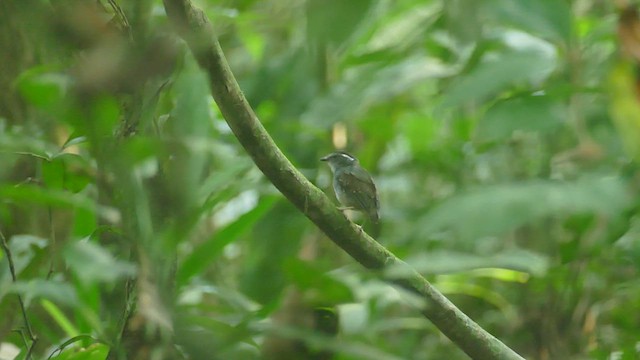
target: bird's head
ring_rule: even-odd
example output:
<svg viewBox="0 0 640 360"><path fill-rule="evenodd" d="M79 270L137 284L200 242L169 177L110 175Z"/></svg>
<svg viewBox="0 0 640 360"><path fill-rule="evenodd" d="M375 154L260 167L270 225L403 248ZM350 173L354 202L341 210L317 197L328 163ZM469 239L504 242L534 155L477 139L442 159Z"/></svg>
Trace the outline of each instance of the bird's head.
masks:
<svg viewBox="0 0 640 360"><path fill-rule="evenodd" d="M334 173L338 169L345 168L357 164L358 160L353 156L345 152L341 151L337 151L330 154L320 159L320 160L328 163Z"/></svg>

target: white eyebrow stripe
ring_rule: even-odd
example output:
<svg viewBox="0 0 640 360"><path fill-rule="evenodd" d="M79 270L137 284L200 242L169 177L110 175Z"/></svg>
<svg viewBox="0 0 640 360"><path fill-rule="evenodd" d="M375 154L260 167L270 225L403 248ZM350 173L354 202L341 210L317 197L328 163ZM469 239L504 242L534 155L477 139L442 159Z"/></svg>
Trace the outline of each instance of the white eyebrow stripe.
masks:
<svg viewBox="0 0 640 360"><path fill-rule="evenodd" d="M337 153L341 156L349 160L354 160L354 158L346 154L342 153Z"/></svg>

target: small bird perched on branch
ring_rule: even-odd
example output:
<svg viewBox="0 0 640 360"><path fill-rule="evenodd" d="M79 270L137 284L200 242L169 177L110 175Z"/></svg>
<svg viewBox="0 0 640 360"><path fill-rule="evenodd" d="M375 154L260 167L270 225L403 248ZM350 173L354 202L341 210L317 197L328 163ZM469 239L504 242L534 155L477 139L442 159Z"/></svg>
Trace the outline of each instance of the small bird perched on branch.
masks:
<svg viewBox="0 0 640 360"><path fill-rule="evenodd" d="M334 191L339 202L344 206L341 210L357 210L365 213L371 221L378 224L379 218L379 201L375 185L371 176L365 169L361 167L358 160L353 156L345 152L340 151L329 154L319 160L328 162L333 174L333 185Z"/></svg>

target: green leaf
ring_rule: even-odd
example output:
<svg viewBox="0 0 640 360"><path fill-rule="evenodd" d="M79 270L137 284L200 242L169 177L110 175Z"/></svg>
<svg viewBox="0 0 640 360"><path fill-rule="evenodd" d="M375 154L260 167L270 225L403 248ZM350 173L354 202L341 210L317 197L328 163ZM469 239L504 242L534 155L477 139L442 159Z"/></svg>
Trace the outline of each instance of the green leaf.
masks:
<svg viewBox="0 0 640 360"><path fill-rule="evenodd" d="M54 303L45 299L41 299L41 306L45 309L54 320L60 328L62 328L68 336L75 336L80 333L77 328L61 309Z"/></svg>
<svg viewBox="0 0 640 360"><path fill-rule="evenodd" d="M105 360L109 353L110 348L106 345L101 343L95 343L85 348L77 348L73 347L63 351L57 356L51 356L50 359L55 360Z"/></svg>
<svg viewBox="0 0 640 360"><path fill-rule="evenodd" d="M192 58L188 58L184 68L177 76L173 85L175 92L175 104L170 117L163 129L167 136L174 137L183 142L179 147L171 144L167 147L171 153L171 161L166 162L163 166L169 196L175 199L173 203L174 210L179 213L185 212L188 207L198 202L197 194L194 190L198 188L202 179L209 155L204 151L196 151L192 148L192 144L202 143L207 144L212 141L207 136L214 134L209 106L210 94L206 76Z"/></svg>
<svg viewBox="0 0 640 360"><path fill-rule="evenodd" d="M92 140L97 141L103 141L102 137L112 137L120 118L120 107L118 101L112 96L103 96L96 99L95 100L92 105L90 119L86 120L87 124L84 126L88 126L93 130L88 133L98 137Z"/></svg>
<svg viewBox="0 0 640 360"><path fill-rule="evenodd" d="M417 157L424 156L431 149L437 147L439 141L443 141L439 136L441 133L442 122L440 122L423 114L417 113L407 113L398 123L402 136L407 139L412 152Z"/></svg>
<svg viewBox="0 0 640 360"><path fill-rule="evenodd" d="M483 300L493 305L499 309L513 321L518 317L513 307L503 295L484 286L469 283L468 281L452 281L448 279L439 279L433 283L442 293L448 295L459 294L475 297Z"/></svg>
<svg viewBox="0 0 640 360"><path fill-rule="evenodd" d="M199 244L187 258L183 262L178 271L177 278L178 285L185 285L191 277L202 271L220 255L225 246L236 240L243 234L251 229L255 223L263 217L281 197L268 196L262 197L255 208L241 216L236 220L217 232L201 244Z"/></svg>
<svg viewBox="0 0 640 360"><path fill-rule="evenodd" d="M95 201L81 194L74 194L66 191L51 189L45 189L39 186L31 185L23 185L19 186L9 185L0 185L0 198L4 200L10 200L16 203L38 204L52 206L67 208L79 208L85 210L94 212L111 222L117 222L120 216L118 211L112 208L96 204Z"/></svg>
<svg viewBox="0 0 640 360"><path fill-rule="evenodd" d="M332 304L349 302L354 300L350 288L343 282L329 275L322 269L311 263L297 259L289 258L283 265L283 269L290 280L299 290L313 290L318 295L312 300L316 301L316 305L327 304Z"/></svg>
<svg viewBox="0 0 640 360"><path fill-rule="evenodd" d="M10 286L10 291L22 295L27 304L35 299L40 298L48 299L54 302L71 306L77 305L78 301L77 295L73 286L65 282L51 280L37 279L33 279L28 281L17 281Z"/></svg>
<svg viewBox="0 0 640 360"><path fill-rule="evenodd" d="M64 165L65 170L63 182L64 188L74 193L81 192L89 183L93 182L95 170L85 158L79 155L70 153L62 153L54 158L54 161L61 161Z"/></svg>
<svg viewBox="0 0 640 360"><path fill-rule="evenodd" d="M93 172L88 163L85 159L78 155L70 153L59 153L48 160L42 161L42 179L49 189L65 189L74 192L79 192L94 179L89 174Z"/></svg>
<svg viewBox="0 0 640 360"><path fill-rule="evenodd" d="M504 23L518 27L528 32L535 33L559 43L569 43L571 38L572 26L572 15L569 3L565 1L551 0L518 1L506 0L491 0L484 3L485 9L485 14L489 17L500 23Z"/></svg>
<svg viewBox="0 0 640 360"><path fill-rule="evenodd" d="M177 76L173 85L175 92L175 106L171 112L171 119L166 125L167 129L174 135L183 136L188 135L205 136L207 131L213 130L209 106L209 87L206 75L192 58L188 58L183 69Z"/></svg>
<svg viewBox="0 0 640 360"><path fill-rule="evenodd" d="M201 183L201 185L198 190L198 198L202 199L206 199L210 197L215 197L221 193L224 189L228 189L229 185L237 184L237 179L243 178L254 165L251 161L243 157L238 158L234 158L234 162L224 163L221 169L211 172ZM210 204L212 207L214 204Z"/></svg>
<svg viewBox="0 0 640 360"><path fill-rule="evenodd" d="M363 66L354 70L354 75L333 86L329 94L314 101L307 112L302 115L302 120L308 124L321 127L328 127L336 122L359 118L369 109L376 105L389 102L395 97L400 95L421 84L428 79L453 75L453 69L434 58L415 56L397 64L377 69L370 66Z"/></svg>
<svg viewBox="0 0 640 360"><path fill-rule="evenodd" d="M369 40L364 46L364 51L368 53L373 53L389 49L393 49L397 51L406 50L413 46L419 46L424 42L425 34L429 29L430 25L437 20L442 11L442 2L431 2L423 5L418 3L395 15L390 20L388 16L384 22L377 27Z"/></svg>
<svg viewBox="0 0 640 360"><path fill-rule="evenodd" d="M47 247L49 243L47 239L25 234L26 235L15 235L11 237L8 242L8 245L11 251L16 274L19 278L23 270L24 270L37 258L37 254ZM0 275L0 299L4 296L6 291L8 291L10 282L10 277L8 276L3 279ZM8 269L8 264L5 260L6 256L4 251L0 251L0 259L3 260L0 266L5 265L5 269ZM2 283L2 280L6 280L6 283Z"/></svg>
<svg viewBox="0 0 640 360"><path fill-rule="evenodd" d="M90 241L86 238L71 244L64 250L64 257L68 266L83 283L88 284L95 282L112 282L122 277L128 277L133 276L136 272L136 268L134 264L116 259L104 248Z"/></svg>
<svg viewBox="0 0 640 360"><path fill-rule="evenodd" d="M57 145L45 141L36 137L24 130L14 128L7 131L0 130L0 152L4 159L8 154L12 154L28 156L45 160L50 160L51 154L55 154L59 149Z"/></svg>
<svg viewBox="0 0 640 360"><path fill-rule="evenodd" d="M121 156L126 157L131 164L138 164L157 157L165 151L162 142L155 138L140 136L135 136L128 139L122 143L119 150L122 150Z"/></svg>
<svg viewBox="0 0 640 360"><path fill-rule="evenodd" d="M555 57L541 50L528 50L524 51L512 51L482 62L470 72L459 77L454 81L443 98L442 107L454 107L473 102L480 102L518 84L533 82L539 82L545 79L557 65Z"/></svg>
<svg viewBox="0 0 640 360"><path fill-rule="evenodd" d="M321 44L329 43L338 45L346 41L357 28L360 22L367 17L367 13L373 2L372 0L351 0L347 1L339 0L311 0L307 2L307 28L309 38L314 40Z"/></svg>
<svg viewBox="0 0 640 360"><path fill-rule="evenodd" d="M65 169L63 161L59 159L57 161L55 158L49 161L42 161L42 179L47 187L53 189L63 189L64 180L65 174Z"/></svg>
<svg viewBox="0 0 640 360"><path fill-rule="evenodd" d="M61 104L66 94L70 81L69 77L61 73L50 72L49 67L37 67L28 70L21 74L17 80L16 85L19 92L26 100L35 106L47 110L54 110L57 106Z"/></svg>
<svg viewBox="0 0 640 360"><path fill-rule="evenodd" d="M523 183L488 186L457 195L445 201L428 213L421 221L424 225L423 236L441 230L449 230L465 239L479 238L485 236L502 234L525 224L536 221L548 216L564 216L583 213L596 213L612 216L618 215L632 202L625 183L618 178L597 178L591 177L572 182L536 181Z"/></svg>
<svg viewBox="0 0 640 360"><path fill-rule="evenodd" d="M94 343L89 347L90 349L93 345L97 345L106 346L98 340L89 335L85 334L79 334L81 335L74 336L69 339L65 341L60 345L49 355L48 359L56 358L54 359L59 359L62 357L55 357L58 353L65 358L69 358L70 354L62 355L63 350L73 344L77 342L85 342L90 341L88 342ZM78 350L82 351L82 349L76 349L69 351L74 353L78 351Z"/></svg>
<svg viewBox="0 0 640 360"><path fill-rule="evenodd" d="M489 108L482 118L478 127L478 137L482 140L494 140L510 137L515 130L532 131L543 132L555 129L562 124L568 117L566 106L560 102L548 96L526 96L524 97L518 97L500 101Z"/></svg>
<svg viewBox="0 0 640 360"><path fill-rule="evenodd" d="M72 236L75 238L82 238L91 235L96 229L98 221L94 212L83 209L75 209L73 220L73 227Z"/></svg>
<svg viewBox="0 0 640 360"><path fill-rule="evenodd" d="M522 249L511 249L487 256L444 250L439 250L421 253L407 257L406 262L414 269L423 274L442 274L468 271L476 269L491 269L509 271L510 275L495 270L491 273L494 278L499 278L505 281L518 281L527 280L515 272L523 272L537 276L544 276L549 266L549 260L547 256ZM387 269L387 274L392 277L401 277L406 275L406 267L399 266ZM479 273L485 276L490 274L486 271Z"/></svg>

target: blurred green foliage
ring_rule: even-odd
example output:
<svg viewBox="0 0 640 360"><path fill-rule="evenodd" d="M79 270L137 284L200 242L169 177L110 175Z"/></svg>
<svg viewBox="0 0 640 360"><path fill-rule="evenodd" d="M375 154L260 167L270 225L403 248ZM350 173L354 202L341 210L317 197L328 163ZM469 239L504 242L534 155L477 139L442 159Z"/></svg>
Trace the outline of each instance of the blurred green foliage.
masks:
<svg viewBox="0 0 640 360"><path fill-rule="evenodd" d="M329 171L317 161L346 133L347 146L375 176L381 199L382 229L378 240L421 272L477 322L527 359L632 359L638 356L640 329L640 230L637 212L640 107L634 87L637 66L622 59L616 34L617 10L613 3L593 0L451 0L266 0L202 1L238 81L256 113L281 149L304 174L331 196ZM181 41L172 34L160 0L106 2L61 0L48 2L5 2L0 8L0 92L7 95L0 101L0 227L11 251L18 281L12 281L5 252L0 260L0 347L16 346L24 360L31 344L16 297L22 296L36 341L33 358L76 359L138 358L153 352L165 358L222 359L280 358L395 359L463 359L463 355L409 304L421 302L355 265L267 183L234 138L209 93L207 79ZM403 276L403 269L386 269L389 277Z"/></svg>

